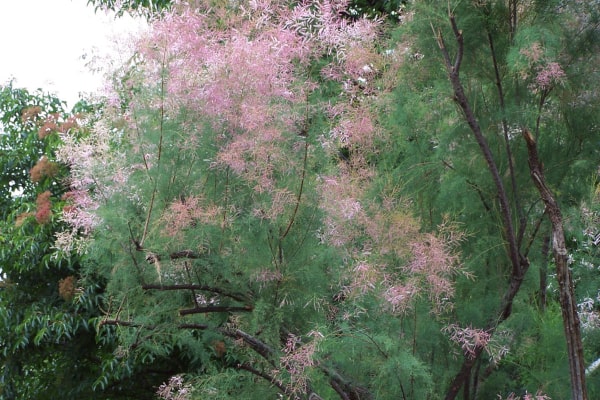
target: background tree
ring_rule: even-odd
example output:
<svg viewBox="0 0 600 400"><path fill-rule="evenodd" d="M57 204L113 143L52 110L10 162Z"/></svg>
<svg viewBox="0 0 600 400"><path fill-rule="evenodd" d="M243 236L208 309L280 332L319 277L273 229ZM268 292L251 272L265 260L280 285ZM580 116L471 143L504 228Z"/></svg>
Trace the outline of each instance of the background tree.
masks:
<svg viewBox="0 0 600 400"><path fill-rule="evenodd" d="M173 0L126 0L122 1L112 0L88 0L87 4L95 7L95 10L108 10L115 11L117 16L121 16L126 13L136 16L143 16L150 17L159 13L164 10L167 10L173 4Z"/></svg>
<svg viewBox="0 0 600 400"><path fill-rule="evenodd" d="M115 344L113 335L106 335L103 341L97 342L93 318L100 314L99 305L105 282L97 275L84 278L80 275L81 257L75 252L58 252L56 246L66 240L72 245L79 246L78 237L82 232L71 232L71 227L64 222L71 211L71 201L66 193L69 188L69 168L55 158L61 135L84 136L86 131L80 126L83 116L93 119L97 110L84 102L77 103L72 113L67 113L62 102L53 96L39 91L32 93L9 84L0 87L0 124L2 128L0 161L3 183L0 187L2 193L0 233L0 268L2 275L0 283L0 359L0 399L90 398L130 398L131 394L144 392L130 389L142 381L120 382L101 393L95 389L100 373L100 361L112 354Z"/></svg>
<svg viewBox="0 0 600 400"><path fill-rule="evenodd" d="M0 208L2 215L0 265L2 276L0 295L2 358L0 385L2 398L44 398L49 395L73 397L90 391L84 388L91 378L90 371L96 369L92 357L95 352L94 334L87 321L95 310L95 296L93 286L79 293L77 279L78 257L53 257L54 234L62 228L56 219L65 203L61 198L66 188L64 178L68 172L65 166L56 162L54 152L58 144L58 132L76 128L76 117L68 117L61 102L54 97L41 92L31 93L23 89L14 88L10 83L0 88L0 119L3 133L0 137L2 176L2 202Z"/></svg>

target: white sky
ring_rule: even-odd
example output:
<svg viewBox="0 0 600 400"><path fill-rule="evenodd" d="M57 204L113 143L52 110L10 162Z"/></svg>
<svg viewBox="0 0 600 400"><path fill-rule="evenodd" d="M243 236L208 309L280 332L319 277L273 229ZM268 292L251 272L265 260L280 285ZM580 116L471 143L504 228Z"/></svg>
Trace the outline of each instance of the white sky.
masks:
<svg viewBox="0 0 600 400"><path fill-rule="evenodd" d="M127 15L117 19L101 11L94 13L94 8L87 5L87 0L2 0L0 12L0 84L6 84L11 78L15 78L14 86L34 90L38 88L57 94L60 99L67 101L69 109L77 101L80 92L87 93L97 91L102 85L103 79L100 73L92 73L86 65L92 56L104 56L115 49L114 37L125 37L144 26L144 21L133 19Z"/></svg>

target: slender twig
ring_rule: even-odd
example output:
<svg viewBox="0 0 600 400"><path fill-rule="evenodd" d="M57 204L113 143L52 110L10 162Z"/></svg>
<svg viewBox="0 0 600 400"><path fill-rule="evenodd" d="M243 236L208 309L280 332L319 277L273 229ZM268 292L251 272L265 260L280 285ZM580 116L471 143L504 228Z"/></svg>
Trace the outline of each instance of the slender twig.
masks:
<svg viewBox="0 0 600 400"><path fill-rule="evenodd" d="M101 326L107 325L108 326L118 326L140 328L150 330L158 329L156 325L143 324L131 321L120 320L116 319L107 319L100 322ZM188 329L205 330L209 328L209 326L205 324L186 323L188 324L178 324L177 327L179 329Z"/></svg>
<svg viewBox="0 0 600 400"><path fill-rule="evenodd" d="M157 158L157 177L160 173L161 161L164 133L164 121L165 117L164 112L165 82L164 70L161 74L161 88L159 112L160 116L159 125L159 138ZM147 214L141 239L140 240L140 246L142 246L147 236L151 217L158 188L158 179L153 181L154 185ZM163 69L166 62L166 48L163 57ZM144 160L146 155L142 154Z"/></svg>
<svg viewBox="0 0 600 400"><path fill-rule="evenodd" d="M495 161L488 143L482 131L478 121L471 108L460 79L459 73L464 47L462 32L458 29L454 15L450 15L449 18L458 46L457 54L454 63L452 62L442 34L439 29L436 34L438 45L443 56L449 79L453 87L454 95L455 100L462 110L466 120L484 156L498 193L500 204L506 239L508 243L508 248L513 270L513 274L518 275L522 274L521 267L522 261L520 256L514 231L511 213L507 196L497 165Z"/></svg>
<svg viewBox="0 0 600 400"><path fill-rule="evenodd" d="M308 149L309 145L308 138L305 138L304 154L303 159L303 166L301 176L300 186L298 192L295 206L292 215L286 228L282 235L280 235L280 240L282 240L286 237L290 230L295 220L301 201L305 180L307 166L308 154Z"/></svg>
<svg viewBox="0 0 600 400"><path fill-rule="evenodd" d="M227 222L227 210L229 206L228 203L229 199L228 198L229 182L230 176L229 178L230 171L228 166L226 169L226 177L224 186L223 213L221 231L221 238L219 246L219 251L222 251L223 246L224 242L224 233L226 228ZM216 180L215 185L216 187Z"/></svg>
<svg viewBox="0 0 600 400"><path fill-rule="evenodd" d="M519 227L517 235L517 246L519 247L522 241L526 227L526 219L522 208L520 204L520 197L517 188L516 175L510 142L510 138L509 134L504 97L504 93L497 60L492 34L488 31L487 36L493 63L495 79L500 107L502 115L501 120L505 144L506 157L508 162L509 172L511 183L513 199L519 220Z"/></svg>

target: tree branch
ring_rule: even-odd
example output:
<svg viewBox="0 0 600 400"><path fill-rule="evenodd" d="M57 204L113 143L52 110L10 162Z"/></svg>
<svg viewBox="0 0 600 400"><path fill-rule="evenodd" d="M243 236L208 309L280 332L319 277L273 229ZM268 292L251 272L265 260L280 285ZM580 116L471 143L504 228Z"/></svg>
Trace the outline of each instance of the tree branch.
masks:
<svg viewBox="0 0 600 400"><path fill-rule="evenodd" d="M207 286L205 285L187 284L163 285L159 284L145 284L141 286L143 290L158 290L162 291L179 290L197 290L206 291L219 294L233 299L241 302L245 302L249 300L248 297L241 294L229 293L219 288Z"/></svg>
<svg viewBox="0 0 600 400"><path fill-rule="evenodd" d="M183 309L179 311L179 315L182 316L194 314L204 313L221 312L251 312L253 309L253 307L248 305L246 306L213 306L197 307L189 309Z"/></svg>
<svg viewBox="0 0 600 400"><path fill-rule="evenodd" d="M131 321L125 321L116 319L110 320L107 319L100 322L100 326L108 325L109 326L119 326L141 328L151 330L157 329L157 325L150 325L138 323ZM183 329L191 329L204 330L209 328L209 326L205 324L178 324L176 328Z"/></svg>
<svg viewBox="0 0 600 400"><path fill-rule="evenodd" d="M256 352L259 354L273 365L275 365L274 358L276 353L274 349L259 339L239 329L235 328L233 329L223 328L219 330L224 334L224 335L234 339L240 339Z"/></svg>
<svg viewBox="0 0 600 400"><path fill-rule="evenodd" d="M520 246L526 229L526 218L520 203L520 198L517 189L516 176L513 159L508 128L508 123L505 115L506 111L504 99L504 93L493 40L492 34L488 31L487 36L493 63L495 79L502 116L501 121L505 144L506 157L508 162L509 172L511 180L512 193L516 211L519 219L519 227L517 235L517 246Z"/></svg>

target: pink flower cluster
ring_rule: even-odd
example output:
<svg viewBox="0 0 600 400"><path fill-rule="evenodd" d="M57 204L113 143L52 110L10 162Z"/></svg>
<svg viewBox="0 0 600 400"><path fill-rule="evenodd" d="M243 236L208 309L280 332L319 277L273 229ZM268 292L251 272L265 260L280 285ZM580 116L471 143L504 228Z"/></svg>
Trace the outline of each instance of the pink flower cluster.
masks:
<svg viewBox="0 0 600 400"><path fill-rule="evenodd" d="M183 233L186 229L194 226L197 224L219 224L218 216L222 213L221 207L209 204L200 196L191 196L174 201L169 205L162 218L165 227L163 231L165 235L175 237Z"/></svg>
<svg viewBox="0 0 600 400"><path fill-rule="evenodd" d="M455 324L451 324L443 328L443 331L447 333L452 341L461 346L465 357L472 358L476 357L476 352L480 349L485 349L491 338L491 334L481 329L469 327L462 328Z"/></svg>
<svg viewBox="0 0 600 400"><path fill-rule="evenodd" d="M185 384L182 375L175 375L170 378L168 383L164 383L160 385L157 391L157 394L160 399L167 400L186 400L191 398L192 390L190 384Z"/></svg>
<svg viewBox="0 0 600 400"><path fill-rule="evenodd" d="M290 376L289 390L293 393L298 394L306 392L309 382L308 372L315 364L315 356L318 344L323 335L317 331L312 331L307 335L312 339L307 343L302 343L301 338L293 334L289 334L285 345L283 349L284 355L280 359L281 364L284 369ZM277 376L281 374L281 371L276 371Z"/></svg>
<svg viewBox="0 0 600 400"><path fill-rule="evenodd" d="M526 392L524 396L522 397L517 395L511 392L505 400L551 400L551 398L545 394L540 390L538 390L535 395L527 392ZM501 395L497 395L499 400L503 400L503 397Z"/></svg>
<svg viewBox="0 0 600 400"><path fill-rule="evenodd" d="M551 62L542 66L539 70L536 77L536 83L539 88L543 90L548 90L554 86L562 81L566 76L563 70L559 64L555 62Z"/></svg>
<svg viewBox="0 0 600 400"><path fill-rule="evenodd" d="M548 59L545 48L538 42L533 42L529 48L521 49L520 53L527 58L529 66L529 70L533 69L535 73L534 81L531 87L534 91L540 90L543 91L548 91L565 79L566 75L559 63ZM530 75L530 71L523 71L522 74L525 78Z"/></svg>

